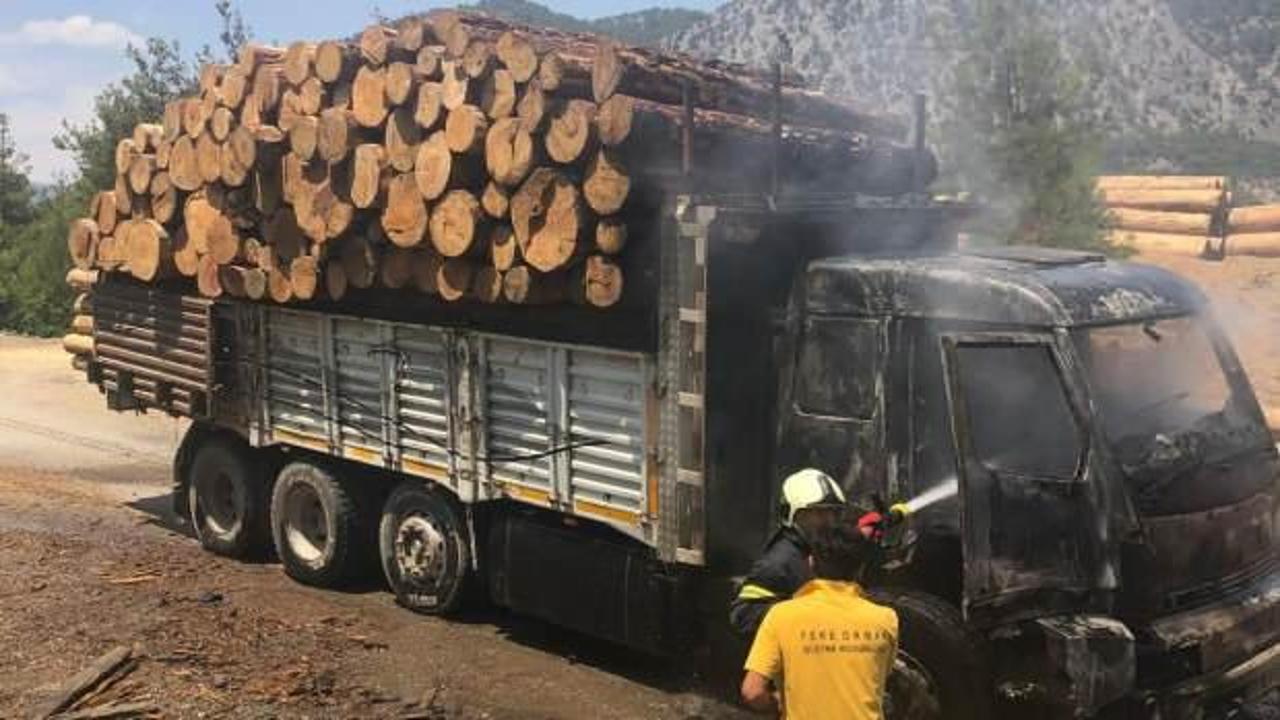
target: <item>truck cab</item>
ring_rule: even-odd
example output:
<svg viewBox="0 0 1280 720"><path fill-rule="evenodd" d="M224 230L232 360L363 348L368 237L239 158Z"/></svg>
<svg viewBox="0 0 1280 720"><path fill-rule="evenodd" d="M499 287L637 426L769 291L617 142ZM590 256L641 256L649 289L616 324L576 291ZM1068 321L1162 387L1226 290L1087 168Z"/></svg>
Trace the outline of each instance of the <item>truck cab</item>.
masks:
<svg viewBox="0 0 1280 720"><path fill-rule="evenodd" d="M898 706L922 709L905 717L956 717L956 686L941 677L959 665L980 667L974 682L991 685L998 706L1033 707L1064 716L1213 717L1274 686L1280 666L1280 577L1276 567L1277 452L1247 378L1200 292L1186 282L1160 269L1079 252L1001 248L919 256L841 256L812 261L793 289L779 348L778 478L800 467L820 467L839 479L852 498L913 498L929 492L941 499L916 513L900 553L871 583L890 593L922 593L954 606L973 656L950 662L909 657L920 648L905 638L898 682Z"/></svg>

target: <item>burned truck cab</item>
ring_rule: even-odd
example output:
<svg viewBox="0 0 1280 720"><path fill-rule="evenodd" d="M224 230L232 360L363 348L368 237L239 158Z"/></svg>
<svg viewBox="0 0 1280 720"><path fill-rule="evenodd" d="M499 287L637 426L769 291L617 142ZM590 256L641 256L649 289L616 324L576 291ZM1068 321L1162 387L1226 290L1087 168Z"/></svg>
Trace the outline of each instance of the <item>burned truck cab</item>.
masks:
<svg viewBox="0 0 1280 720"><path fill-rule="evenodd" d="M1005 248L925 257L838 257L811 262L790 303L779 393L778 474L806 465L828 469L854 498L935 498L912 517L904 550L872 584L930 594L951 604L978 642L973 659L998 706L1042 708L1043 716L1214 717L1274 686L1280 669L1280 577L1277 573L1277 453L1248 380L1199 291L1166 271L1086 253ZM910 690L928 694L928 674Z"/></svg>

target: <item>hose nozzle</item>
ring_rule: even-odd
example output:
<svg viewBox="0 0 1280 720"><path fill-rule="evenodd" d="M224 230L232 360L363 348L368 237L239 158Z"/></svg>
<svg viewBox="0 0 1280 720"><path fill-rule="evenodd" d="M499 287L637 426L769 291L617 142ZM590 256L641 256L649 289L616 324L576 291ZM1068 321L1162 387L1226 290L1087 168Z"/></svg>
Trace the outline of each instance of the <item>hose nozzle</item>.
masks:
<svg viewBox="0 0 1280 720"><path fill-rule="evenodd" d="M912 509L908 503L896 503L889 508L888 514L896 521L901 521L907 519L912 513Z"/></svg>

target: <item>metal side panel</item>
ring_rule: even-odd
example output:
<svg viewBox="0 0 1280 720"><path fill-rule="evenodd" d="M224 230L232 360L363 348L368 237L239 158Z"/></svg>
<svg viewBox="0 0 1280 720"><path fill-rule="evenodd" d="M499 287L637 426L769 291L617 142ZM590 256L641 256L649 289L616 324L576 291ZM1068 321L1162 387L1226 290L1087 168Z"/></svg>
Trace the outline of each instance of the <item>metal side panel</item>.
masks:
<svg viewBox="0 0 1280 720"><path fill-rule="evenodd" d="M551 382L552 347L546 345L513 339L490 337L483 341L483 415L485 426L485 462L488 480L516 498L550 506L558 506L561 501L553 474L553 459L548 453L554 446L554 429L549 416L553 386Z"/></svg>
<svg viewBox="0 0 1280 720"><path fill-rule="evenodd" d="M643 358L632 355L617 355L593 350L575 349L568 352L567 373L567 444L573 448L568 454L568 479L575 513L599 518L634 529L644 528L647 540L649 521L649 491L647 479L648 442L646 436L646 401L648 397L648 373Z"/></svg>
<svg viewBox="0 0 1280 720"><path fill-rule="evenodd" d="M324 365L325 347L324 316L317 314L272 310L266 328L266 401L271 441L292 444L326 453L330 452L330 432L328 418Z"/></svg>
<svg viewBox="0 0 1280 720"><path fill-rule="evenodd" d="M384 465L387 453L384 441L384 418L389 416L382 388L385 377L383 356L387 350L382 341L382 323L354 319L338 318L333 321L331 342L333 347L335 391L333 397L336 409L338 452L342 457L374 465Z"/></svg>
<svg viewBox="0 0 1280 720"><path fill-rule="evenodd" d="M107 281L93 291L95 364L101 371L110 406L118 410L155 408L177 415L205 417L215 414L212 399L218 383L215 378L213 301L122 281Z"/></svg>
<svg viewBox="0 0 1280 720"><path fill-rule="evenodd" d="M395 327L395 346L398 352L398 364L395 397L397 405L396 428L399 439L398 447L402 471L451 486L455 477L451 415L449 353L445 334L435 329L400 325Z"/></svg>

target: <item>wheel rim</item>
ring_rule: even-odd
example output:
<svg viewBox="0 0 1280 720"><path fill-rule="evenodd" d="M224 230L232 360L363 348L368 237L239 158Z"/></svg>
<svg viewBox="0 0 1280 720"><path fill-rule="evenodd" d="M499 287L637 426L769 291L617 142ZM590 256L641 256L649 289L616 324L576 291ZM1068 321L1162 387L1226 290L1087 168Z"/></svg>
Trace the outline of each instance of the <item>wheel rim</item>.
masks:
<svg viewBox="0 0 1280 720"><path fill-rule="evenodd" d="M421 515L411 515L402 519L397 529L394 547L394 558L400 576L411 583L418 586L435 587L446 572L446 543L445 536L431 520Z"/></svg>
<svg viewBox="0 0 1280 720"><path fill-rule="evenodd" d="M324 557L329 543L328 528L325 510L317 492L308 485L295 485L288 490L284 505L284 533L286 542L293 555L306 563L315 564Z"/></svg>
<svg viewBox="0 0 1280 720"><path fill-rule="evenodd" d="M941 720L943 716L939 691L932 675L922 663L908 653L900 651L896 657L893 670L887 682L885 717L891 720Z"/></svg>
<svg viewBox="0 0 1280 720"><path fill-rule="evenodd" d="M217 471L205 475L197 481L197 499L198 507L204 523L210 531L221 536L228 536L235 532L240 522L242 497L237 485L230 474L224 471Z"/></svg>

